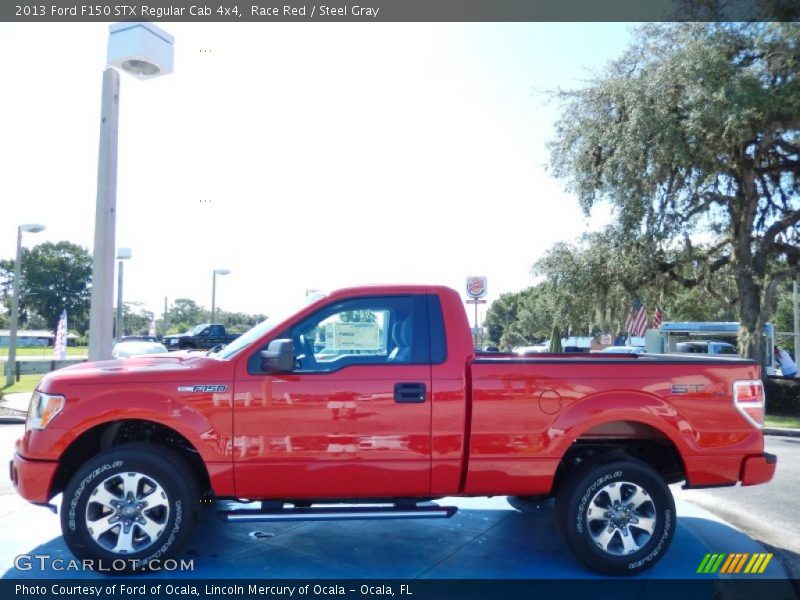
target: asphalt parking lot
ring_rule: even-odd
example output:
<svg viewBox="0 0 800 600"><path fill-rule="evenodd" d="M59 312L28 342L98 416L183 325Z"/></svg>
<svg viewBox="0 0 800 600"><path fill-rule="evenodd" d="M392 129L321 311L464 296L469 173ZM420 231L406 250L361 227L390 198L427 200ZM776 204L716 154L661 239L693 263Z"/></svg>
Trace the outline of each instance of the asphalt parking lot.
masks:
<svg viewBox="0 0 800 600"><path fill-rule="evenodd" d="M488 499L447 499L441 503L459 505L459 514L448 520L423 520L225 524L216 518L214 504L205 508L183 558L193 560L194 570L155 574L146 577L335 579L342 578L413 579L570 579L599 577L575 562L555 532L552 503L499 497ZM108 577L97 573L63 573L33 561L15 565L18 555L47 555L67 561L72 557L60 536L58 516L42 508L29 505L13 494L0 496L0 570L3 578ZM692 578L706 552L764 552L763 548L749 537L690 503L678 501L679 523L671 550L654 568L636 577L645 586L649 580ZM787 577L778 560L771 561L763 576L780 579ZM701 576L711 582L715 576Z"/></svg>
<svg viewBox="0 0 800 600"><path fill-rule="evenodd" d="M450 498L438 503L459 506L459 511L452 519L330 522L224 523L214 514L223 502L205 506L183 558L193 562L193 570L148 574L143 578L266 579L564 579L568 580L601 578L575 561L556 532L553 502L497 497L493 498ZM30 505L17 496L6 479L0 487L0 577L5 579L106 578L108 574L60 571L52 567L54 558L68 562L72 557L60 534L59 517L46 509ZM644 592L660 580L699 579L708 584L710 594L716 584L726 580L733 584L749 575L696 575L697 569L706 553L756 553L769 551L736 528L711 513L677 497L678 525L671 549L655 567L633 578ZM13 441L23 428L18 424L0 424L0 452L4 460L10 459ZM787 576L779 560L771 560L762 577L786 581ZM20 555L48 555L47 564L17 559ZM787 597L794 597L787 579Z"/></svg>

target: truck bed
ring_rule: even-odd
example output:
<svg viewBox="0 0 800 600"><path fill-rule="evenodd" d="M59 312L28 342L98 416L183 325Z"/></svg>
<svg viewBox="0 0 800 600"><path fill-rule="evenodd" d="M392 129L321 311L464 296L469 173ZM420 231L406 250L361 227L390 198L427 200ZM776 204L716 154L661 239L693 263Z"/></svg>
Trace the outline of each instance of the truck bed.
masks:
<svg viewBox="0 0 800 600"><path fill-rule="evenodd" d="M499 487L519 495L545 495L551 491L557 465L573 444L599 444L607 440L642 440L660 445L665 453L674 451L680 456L688 486L731 485L739 479L742 455L763 452L762 432L750 424L732 403L732 381L758 379L757 362L739 358L713 358L696 356L562 353L521 357L514 355L478 355L470 365L472 391L468 467L465 491L469 494L490 493Z"/></svg>

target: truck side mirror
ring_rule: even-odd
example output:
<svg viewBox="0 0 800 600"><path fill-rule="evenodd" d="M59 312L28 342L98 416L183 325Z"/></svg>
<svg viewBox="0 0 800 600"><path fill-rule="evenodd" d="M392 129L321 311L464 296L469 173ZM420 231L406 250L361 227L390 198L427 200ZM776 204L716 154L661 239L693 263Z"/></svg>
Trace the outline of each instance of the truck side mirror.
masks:
<svg viewBox="0 0 800 600"><path fill-rule="evenodd" d="M260 360L261 370L265 372L292 372L294 365L294 359L293 344L291 340L287 339L278 339L270 342L267 349L260 352Z"/></svg>

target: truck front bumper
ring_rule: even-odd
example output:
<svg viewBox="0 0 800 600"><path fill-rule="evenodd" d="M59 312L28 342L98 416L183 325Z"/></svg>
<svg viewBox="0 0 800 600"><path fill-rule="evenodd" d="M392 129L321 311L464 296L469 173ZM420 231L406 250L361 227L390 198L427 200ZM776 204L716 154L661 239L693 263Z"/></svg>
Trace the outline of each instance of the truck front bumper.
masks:
<svg viewBox="0 0 800 600"><path fill-rule="evenodd" d="M48 502L53 479L59 464L55 461L42 461L26 459L15 452L13 460L9 464L11 481L19 494L25 499L33 503L44 504Z"/></svg>
<svg viewBox="0 0 800 600"><path fill-rule="evenodd" d="M742 486L756 485L768 482L773 478L777 465L777 456L769 453L763 453L759 455L749 456L743 459L741 468L740 479Z"/></svg>

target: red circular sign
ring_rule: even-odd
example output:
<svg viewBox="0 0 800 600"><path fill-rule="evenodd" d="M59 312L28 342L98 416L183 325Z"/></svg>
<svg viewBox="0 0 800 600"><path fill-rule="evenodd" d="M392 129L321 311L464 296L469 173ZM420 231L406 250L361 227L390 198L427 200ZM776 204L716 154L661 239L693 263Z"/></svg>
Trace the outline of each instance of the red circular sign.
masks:
<svg viewBox="0 0 800 600"><path fill-rule="evenodd" d="M482 277L473 277L467 279L467 291L468 295L474 298L478 298L483 297L486 293L486 278Z"/></svg>

